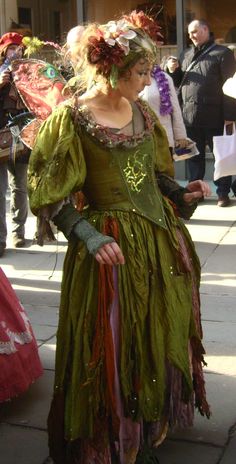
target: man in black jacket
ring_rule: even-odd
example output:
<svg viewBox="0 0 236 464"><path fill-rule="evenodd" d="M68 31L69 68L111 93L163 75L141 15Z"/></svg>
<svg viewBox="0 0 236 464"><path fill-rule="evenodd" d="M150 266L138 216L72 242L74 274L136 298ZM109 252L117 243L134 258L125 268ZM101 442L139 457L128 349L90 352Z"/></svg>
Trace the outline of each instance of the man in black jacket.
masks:
<svg viewBox="0 0 236 464"><path fill-rule="evenodd" d="M179 95L188 136L196 142L200 154L188 160L189 176L189 180L203 179L205 174L205 149L207 144L213 151L213 136L223 134L224 123L227 125L236 120L236 102L231 98L223 94L222 87L225 81L235 73L236 69L236 63L233 52L227 47L215 43L210 31L208 24L205 20L193 20L188 27L188 33L193 45L182 53L179 61L169 60L167 64L168 69L174 80L175 86L179 88ZM218 206L224 207L229 205L230 201L228 196L231 188L231 176L227 176L216 181L218 200Z"/></svg>

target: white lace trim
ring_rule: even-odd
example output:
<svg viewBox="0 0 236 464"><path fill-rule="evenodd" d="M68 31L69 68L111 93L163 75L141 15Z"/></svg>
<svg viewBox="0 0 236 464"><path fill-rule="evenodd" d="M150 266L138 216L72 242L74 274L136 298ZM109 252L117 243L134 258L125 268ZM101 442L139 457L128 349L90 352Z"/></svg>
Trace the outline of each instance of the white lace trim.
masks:
<svg viewBox="0 0 236 464"><path fill-rule="evenodd" d="M9 341L5 342L4 342L0 340L0 354L5 354L9 355L16 352L17 348L16 344L25 345L23 344L29 343L33 340L32 333L31 333L29 320L27 316L24 311L19 311L19 313L23 320L25 325L26 330L23 332L14 332L10 330L7 326L7 325L6 321L2 320L1 319L0 323L3 328L9 339Z"/></svg>

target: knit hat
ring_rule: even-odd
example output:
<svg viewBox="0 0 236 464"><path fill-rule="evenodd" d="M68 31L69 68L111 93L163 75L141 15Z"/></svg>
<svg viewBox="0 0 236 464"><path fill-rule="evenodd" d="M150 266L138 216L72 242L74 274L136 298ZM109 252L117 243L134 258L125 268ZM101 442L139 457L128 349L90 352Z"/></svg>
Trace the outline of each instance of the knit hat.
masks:
<svg viewBox="0 0 236 464"><path fill-rule="evenodd" d="M9 32L2 35L2 37L0 39L0 53L1 53L6 50L9 45L21 45L22 43L23 36L22 35L15 32Z"/></svg>

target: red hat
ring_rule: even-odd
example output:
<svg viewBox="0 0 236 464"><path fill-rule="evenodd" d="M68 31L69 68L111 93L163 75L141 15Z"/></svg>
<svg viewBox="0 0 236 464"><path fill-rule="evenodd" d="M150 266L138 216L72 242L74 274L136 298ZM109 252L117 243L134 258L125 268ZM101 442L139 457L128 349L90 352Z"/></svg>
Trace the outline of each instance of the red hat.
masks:
<svg viewBox="0 0 236 464"><path fill-rule="evenodd" d="M15 32L9 32L2 35L2 37L0 39L0 53L1 53L10 45L21 45L22 43L23 36L22 35Z"/></svg>

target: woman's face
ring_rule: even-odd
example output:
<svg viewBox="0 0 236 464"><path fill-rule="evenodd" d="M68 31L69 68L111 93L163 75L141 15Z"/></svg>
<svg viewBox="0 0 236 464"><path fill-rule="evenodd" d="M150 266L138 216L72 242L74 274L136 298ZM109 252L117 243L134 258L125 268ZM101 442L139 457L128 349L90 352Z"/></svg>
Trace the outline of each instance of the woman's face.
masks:
<svg viewBox="0 0 236 464"><path fill-rule="evenodd" d="M7 47L6 54L6 58L8 58L10 59L15 55L14 59L15 58L22 58L23 52L22 47L18 45L12 44Z"/></svg>
<svg viewBox="0 0 236 464"><path fill-rule="evenodd" d="M150 63L145 59L140 59L133 67L128 70L125 76L121 77L118 81L117 89L120 91L121 95L130 101L134 101L138 99L140 92L143 92L144 87L151 84L151 73L152 67Z"/></svg>

